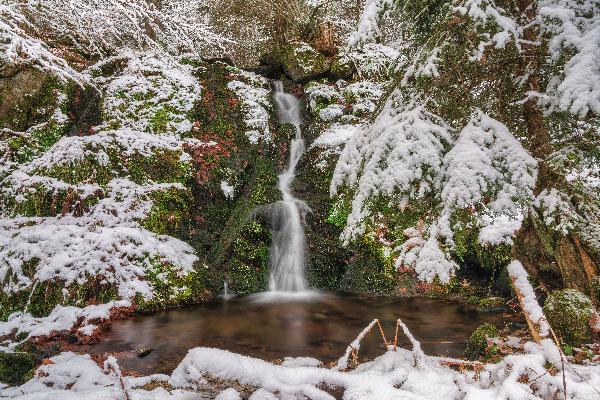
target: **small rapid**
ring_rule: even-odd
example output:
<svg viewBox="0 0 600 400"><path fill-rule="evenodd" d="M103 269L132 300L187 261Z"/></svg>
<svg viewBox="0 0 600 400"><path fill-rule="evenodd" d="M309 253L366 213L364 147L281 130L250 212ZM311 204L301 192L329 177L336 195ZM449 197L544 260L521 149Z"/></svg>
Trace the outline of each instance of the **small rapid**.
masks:
<svg viewBox="0 0 600 400"><path fill-rule="evenodd" d="M280 124L289 123L295 127L295 135L290 144L288 167L279 176L278 187L282 195L282 201L278 202L272 216L272 242L270 250L270 270L269 291L274 292L301 292L307 290L304 276L305 262L305 238L301 218L301 211L303 203L293 196L290 186L295 177L296 166L305 149L304 141L301 134L301 127L300 104L297 98L293 95L284 91L282 82L276 81L274 85L274 97L277 107Z"/></svg>

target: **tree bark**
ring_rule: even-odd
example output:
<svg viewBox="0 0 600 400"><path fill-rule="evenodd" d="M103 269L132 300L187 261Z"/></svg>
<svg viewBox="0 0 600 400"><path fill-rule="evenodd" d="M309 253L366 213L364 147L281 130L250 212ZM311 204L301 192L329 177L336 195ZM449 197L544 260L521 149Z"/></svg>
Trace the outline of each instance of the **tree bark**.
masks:
<svg viewBox="0 0 600 400"><path fill-rule="evenodd" d="M513 257L521 261L529 273L533 274L547 291L561 287L574 288L591 295L592 301L597 302L598 296L593 282L597 277L600 266L598 261L594 261L581 242L576 232L564 235L548 228L538 216L536 211L532 209L517 236L513 248ZM562 175L553 172L547 163L547 158L552 153L551 136L542 111L537 102L537 96L530 96L523 106L523 116L527 129L529 151L538 162L538 175L534 193L537 197L544 189L567 187L568 184ZM545 46L539 35L539 26L533 22L537 15L537 2L533 0L519 0L519 8L528 26L523 32L524 42L521 47L521 75L527 77L527 91L540 94L540 71L545 55ZM542 41L542 45L536 44ZM560 282L556 281L559 276Z"/></svg>

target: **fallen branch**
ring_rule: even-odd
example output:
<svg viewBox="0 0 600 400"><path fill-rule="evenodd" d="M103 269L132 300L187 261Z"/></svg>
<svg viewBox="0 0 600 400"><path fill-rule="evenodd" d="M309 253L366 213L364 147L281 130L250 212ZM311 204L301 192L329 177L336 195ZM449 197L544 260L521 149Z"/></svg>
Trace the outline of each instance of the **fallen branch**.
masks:
<svg viewBox="0 0 600 400"><path fill-rule="evenodd" d="M115 356L109 356L104 364L104 368L107 373L112 372L114 373L120 385L122 391L124 395L124 400L130 400L122 374L116 360Z"/></svg>
<svg viewBox="0 0 600 400"><path fill-rule="evenodd" d="M355 366L358 362L358 351L360 347L360 343L363 338L370 332L373 327L377 324L384 344L386 349L388 348L388 343L385 337L383 329L378 319L374 319L349 345L346 350L345 354L337 361L337 369L344 369L348 368L348 358L352 355L352 361Z"/></svg>

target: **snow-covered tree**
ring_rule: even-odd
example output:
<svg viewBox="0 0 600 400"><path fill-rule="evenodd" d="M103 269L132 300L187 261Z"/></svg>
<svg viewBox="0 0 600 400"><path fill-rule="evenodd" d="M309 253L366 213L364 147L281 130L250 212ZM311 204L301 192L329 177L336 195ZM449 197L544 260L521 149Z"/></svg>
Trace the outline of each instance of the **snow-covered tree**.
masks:
<svg viewBox="0 0 600 400"><path fill-rule="evenodd" d="M565 204L577 215L566 239L573 253L581 254L578 260L549 257L561 265L559 275L568 280L569 270L585 268L583 264L599 250L595 248L589 234L599 222L592 210L600 197L593 184L600 176L594 166L598 147L597 138L600 94L600 39L600 3L592 0L527 0L515 3L496 0L457 0L450 2L423 0L396 1L374 0L365 4L363 15L349 43L358 46L378 41L387 23L402 32L403 42L396 47L403 62L397 64L397 87L427 99L427 109L460 133L452 151L443 154L443 172L438 178L440 182L437 222L426 218L430 227L403 237L412 253L399 249L403 260L418 260L418 250L436 237L442 250L461 257L473 252L478 259L495 246L521 242L525 236L536 237L544 234L536 231L543 226L532 219L544 220L547 204ZM378 195L404 191L402 184L387 180L365 179L359 174L345 174L347 184L372 189L357 190L345 237L351 225L372 215L365 211ZM342 156L334 179L334 189L340 185L341 170L350 163ZM456 235L463 236L465 230L476 235L455 243ZM350 148L344 151L360 161L361 152ZM391 143L386 143L384 155L398 152ZM589 291L589 283L571 282L571 284ZM361 171L368 162L361 162L349 170ZM538 266L524 259L524 263L533 273ZM554 201L550 199L552 193L563 193ZM579 232L587 238L579 245ZM408 194L410 201L419 197Z"/></svg>
<svg viewBox="0 0 600 400"><path fill-rule="evenodd" d="M175 53L190 51L197 51L203 54L222 53L225 45L231 40L215 33L209 25L206 13L201 10L206 1L201 0L191 0L185 1L167 0L156 2L145 0L65 0L27 1L7 0L0 12L1 16L17 23L32 36L43 38L53 47L71 47L86 57L101 56L110 54L123 47L138 49L159 48Z"/></svg>

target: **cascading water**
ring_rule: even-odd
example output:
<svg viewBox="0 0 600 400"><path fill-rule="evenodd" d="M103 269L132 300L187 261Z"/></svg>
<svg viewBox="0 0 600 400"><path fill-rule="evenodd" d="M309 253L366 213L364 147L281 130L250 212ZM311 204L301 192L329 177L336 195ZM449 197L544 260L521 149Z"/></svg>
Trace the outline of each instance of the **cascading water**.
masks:
<svg viewBox="0 0 600 400"><path fill-rule="evenodd" d="M269 287L270 291L299 292L306 290L304 275L305 260L304 256L305 248L304 230L301 221L300 207L303 203L295 198L291 192L290 185L294 178L297 164L305 149L300 127L301 121L299 100L291 94L284 92L282 82L276 81L274 85L275 93L274 97L278 110L279 119L281 123L291 123L295 128L295 136L290 145L289 163L286 170L279 175L278 187L282 195L283 200L278 203L273 215L272 242L270 252L270 278Z"/></svg>

